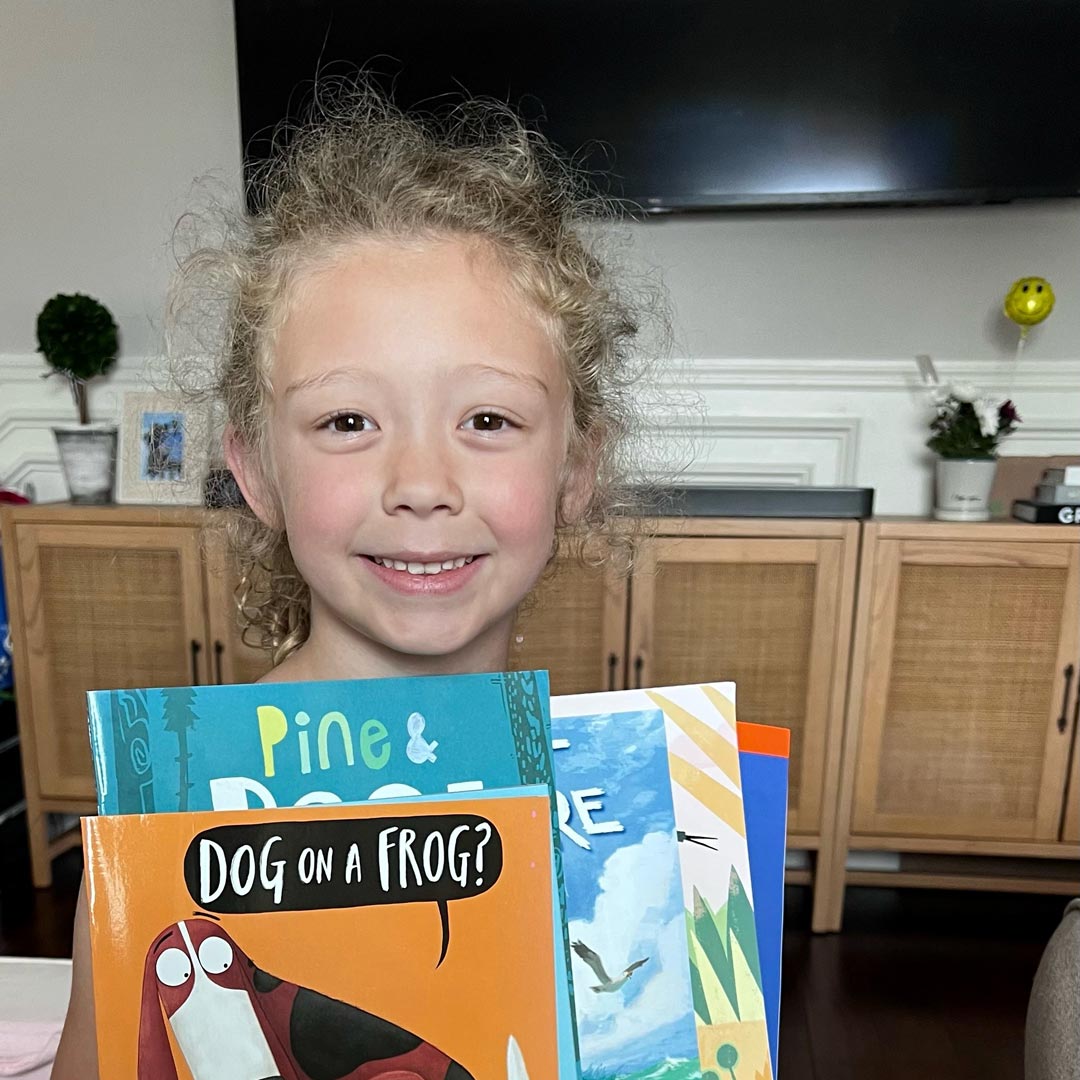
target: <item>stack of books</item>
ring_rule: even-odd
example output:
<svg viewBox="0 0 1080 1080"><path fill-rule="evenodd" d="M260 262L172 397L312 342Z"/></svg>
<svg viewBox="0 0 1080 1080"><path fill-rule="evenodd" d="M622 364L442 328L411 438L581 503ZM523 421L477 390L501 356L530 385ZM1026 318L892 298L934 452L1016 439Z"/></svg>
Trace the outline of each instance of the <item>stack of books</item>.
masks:
<svg viewBox="0 0 1080 1080"><path fill-rule="evenodd" d="M372 1080L669 1080L776 1077L789 741L786 729L736 723L734 684L714 683L551 698L545 671L424 678L97 691L87 696L100 816L83 819L100 1066L102 1076Z"/></svg>
<svg viewBox="0 0 1080 1080"><path fill-rule="evenodd" d="M1014 500L1012 508L1012 517L1031 523L1080 524L1080 465L1045 469L1041 481L1036 487L1032 499Z"/></svg>

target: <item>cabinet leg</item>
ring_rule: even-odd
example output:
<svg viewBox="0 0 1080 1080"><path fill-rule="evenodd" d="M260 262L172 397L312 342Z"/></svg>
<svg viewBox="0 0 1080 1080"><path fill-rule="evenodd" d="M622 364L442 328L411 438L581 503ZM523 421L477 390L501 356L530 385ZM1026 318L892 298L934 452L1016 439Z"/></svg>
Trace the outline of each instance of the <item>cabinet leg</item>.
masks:
<svg viewBox="0 0 1080 1080"><path fill-rule="evenodd" d="M831 876L831 861L829 849L823 847L816 853L813 877L812 896L811 929L813 933L827 933L834 929L830 924L832 874Z"/></svg>
<svg viewBox="0 0 1080 1080"><path fill-rule="evenodd" d="M846 885L846 869L848 853L847 843L843 843L833 854L833 867L831 875L833 880L830 902L829 921L831 931L839 932L842 926Z"/></svg>
<svg viewBox="0 0 1080 1080"><path fill-rule="evenodd" d="M845 882L844 868L846 861L846 853L838 858L837 850L824 846L816 855L813 884L811 930L815 933L833 933L841 931Z"/></svg>
<svg viewBox="0 0 1080 1080"><path fill-rule="evenodd" d="M47 813L42 810L36 798L27 793L26 801L28 805L26 809L32 880L35 887L44 889L52 886L52 863L49 842Z"/></svg>

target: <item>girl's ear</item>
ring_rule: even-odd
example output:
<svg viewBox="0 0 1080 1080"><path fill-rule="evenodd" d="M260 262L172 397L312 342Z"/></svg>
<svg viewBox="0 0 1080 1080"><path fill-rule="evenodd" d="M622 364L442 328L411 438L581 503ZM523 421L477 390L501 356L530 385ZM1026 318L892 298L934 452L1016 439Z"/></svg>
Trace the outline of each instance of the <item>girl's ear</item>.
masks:
<svg viewBox="0 0 1080 1080"><path fill-rule="evenodd" d="M580 522L587 512L595 492L599 456L600 436L598 431L590 435L570 458L567 463L558 505L558 521L561 526L572 526Z"/></svg>
<svg viewBox="0 0 1080 1080"><path fill-rule="evenodd" d="M247 446L231 422L226 425L223 436L223 445L226 461L248 505L263 524L271 528L279 528L274 500L270 497L270 488L262 462L254 449Z"/></svg>

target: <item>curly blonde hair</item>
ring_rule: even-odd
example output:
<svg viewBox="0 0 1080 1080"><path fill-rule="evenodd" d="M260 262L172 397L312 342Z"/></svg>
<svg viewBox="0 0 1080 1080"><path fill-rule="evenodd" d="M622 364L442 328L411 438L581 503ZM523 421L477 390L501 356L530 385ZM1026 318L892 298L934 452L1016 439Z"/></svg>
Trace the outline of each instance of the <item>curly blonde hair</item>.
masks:
<svg viewBox="0 0 1080 1080"><path fill-rule="evenodd" d="M638 428L633 390L642 361L630 352L641 312L656 310L656 296L646 289L636 301L614 281L598 252L599 218L613 209L587 190L575 170L506 106L469 99L440 115L405 113L369 87L356 85L320 104L313 120L283 132L288 136L253 178L254 214L222 217L226 226L212 245L198 241L180 263L170 302L169 326L177 325L196 297L216 304L219 318L206 320L206 303L194 305L215 339L208 351L218 361L208 390L224 404L227 420L248 450L264 453L273 348L295 279L357 240L465 237L484 242L503 262L515 287L541 312L553 335L570 386L572 419L568 461L589 463L593 482L590 500L579 520L558 522L581 558L587 542L599 534L614 538L613 519L636 505L629 445ZM308 638L310 597L281 528L263 523L246 507L233 514L229 532L242 583L236 595L249 642L268 648L277 664Z"/></svg>

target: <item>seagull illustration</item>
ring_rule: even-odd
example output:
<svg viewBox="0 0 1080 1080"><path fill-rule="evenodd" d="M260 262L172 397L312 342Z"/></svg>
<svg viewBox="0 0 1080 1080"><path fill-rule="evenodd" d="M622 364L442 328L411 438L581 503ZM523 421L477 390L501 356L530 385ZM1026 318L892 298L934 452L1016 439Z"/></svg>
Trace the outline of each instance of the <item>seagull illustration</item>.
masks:
<svg viewBox="0 0 1080 1080"><path fill-rule="evenodd" d="M676 832L677 842L686 842L698 845L710 850L717 851L716 841L719 838L690 834L680 830Z"/></svg>
<svg viewBox="0 0 1080 1080"><path fill-rule="evenodd" d="M581 941L572 942L573 950L592 970L600 981L600 985L590 987L595 993L612 993L622 988L630 978L635 970L643 965L648 961L649 957L638 960L631 964L625 969L620 977L613 980L607 974L600 956Z"/></svg>

